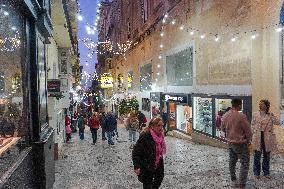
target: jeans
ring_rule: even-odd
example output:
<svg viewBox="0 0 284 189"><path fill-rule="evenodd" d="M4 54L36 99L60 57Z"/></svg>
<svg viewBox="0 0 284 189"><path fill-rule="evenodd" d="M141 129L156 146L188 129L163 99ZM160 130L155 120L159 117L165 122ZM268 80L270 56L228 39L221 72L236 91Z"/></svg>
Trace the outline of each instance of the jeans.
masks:
<svg viewBox="0 0 284 189"><path fill-rule="evenodd" d="M261 147L260 151L255 150L254 157L254 164L253 168L254 174L255 176L259 176L261 171L261 165L260 160L261 162L261 156L263 152L263 154L262 169L265 177L266 176L270 175L270 152L266 152L265 147L264 136L262 131L261 136Z"/></svg>
<svg viewBox="0 0 284 189"><path fill-rule="evenodd" d="M82 141L84 138L84 129L80 129L79 127L79 136Z"/></svg>
<svg viewBox="0 0 284 189"><path fill-rule="evenodd" d="M239 158L240 158L241 168L240 166L239 181L240 187L245 187L247 179L249 168L249 162L250 160L248 146L247 144L230 144L229 147L229 166L231 179L232 181L236 181L237 180L236 175L236 164Z"/></svg>
<svg viewBox="0 0 284 189"><path fill-rule="evenodd" d="M93 144L95 144L97 140L97 130L99 130L95 128L91 128L92 136L93 140Z"/></svg>
<svg viewBox="0 0 284 189"><path fill-rule="evenodd" d="M136 140L136 130L133 130L129 129L129 139L131 143L134 142L135 144Z"/></svg>
<svg viewBox="0 0 284 189"><path fill-rule="evenodd" d="M107 131L108 144L111 145L115 144L114 143L112 139L113 135L113 131Z"/></svg>
<svg viewBox="0 0 284 189"><path fill-rule="evenodd" d="M102 140L106 140L106 132L104 127L102 127Z"/></svg>

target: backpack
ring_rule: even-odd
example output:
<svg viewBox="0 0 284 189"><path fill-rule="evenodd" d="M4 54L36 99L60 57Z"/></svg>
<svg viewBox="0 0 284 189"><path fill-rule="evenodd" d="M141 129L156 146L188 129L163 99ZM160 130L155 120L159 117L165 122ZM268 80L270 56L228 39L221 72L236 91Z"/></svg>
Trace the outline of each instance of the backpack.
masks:
<svg viewBox="0 0 284 189"><path fill-rule="evenodd" d="M131 123L129 123L129 128L133 130L137 130L139 127L139 121L137 119Z"/></svg>

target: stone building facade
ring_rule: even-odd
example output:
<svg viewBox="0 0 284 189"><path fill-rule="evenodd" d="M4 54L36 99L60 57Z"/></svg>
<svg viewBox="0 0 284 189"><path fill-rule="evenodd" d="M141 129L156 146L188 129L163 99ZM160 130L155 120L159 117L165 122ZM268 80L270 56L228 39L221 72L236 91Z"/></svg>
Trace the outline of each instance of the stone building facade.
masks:
<svg viewBox="0 0 284 189"><path fill-rule="evenodd" d="M176 93L190 93L212 95L252 96L251 111L257 111L259 99L268 99L271 103L271 111L275 112L278 116L282 115L281 70L282 53L280 14L283 3L283 0L271 1L262 1L240 0L235 1L215 0L205 0L197 1L191 0L143 1L116 1L109 3L110 10L102 19L106 24L100 35L116 44L132 40L132 46L124 56L112 53L107 62L111 65L107 71L112 73L116 83L117 76L122 73L125 77L129 72L133 72L134 88L130 91L137 94L142 105L141 98L149 98L151 92ZM191 53L192 65L188 73L181 68L181 77L170 68L167 62L171 62L171 58L185 52ZM150 65L150 85L145 87L141 81L141 72L146 65ZM280 126L275 126L275 132L279 141L281 151L284 151L283 130ZM124 78L124 86L127 90L127 82ZM114 84L114 93L118 90Z"/></svg>

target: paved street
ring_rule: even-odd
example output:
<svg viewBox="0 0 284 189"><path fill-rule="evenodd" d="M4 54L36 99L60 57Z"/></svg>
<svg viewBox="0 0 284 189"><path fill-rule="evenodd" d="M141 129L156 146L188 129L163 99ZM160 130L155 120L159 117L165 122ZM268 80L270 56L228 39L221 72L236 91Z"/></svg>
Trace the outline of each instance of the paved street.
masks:
<svg viewBox="0 0 284 189"><path fill-rule="evenodd" d="M76 132L72 136L72 142L69 144L65 144L64 151L64 155L56 163L56 180L54 185L54 189L64 189L62 188L75 189L131 189L142 188L142 184L138 182L136 177L133 172L133 168L131 158L131 150L129 149L128 134L123 127L119 129L120 138L116 141L115 146L109 147L106 141L101 141L101 135L99 135L99 140L97 145L92 145L90 132L88 126L85 141L79 141ZM161 188L176 189L194 188L198 189L215 188L229 188L228 158L226 150L203 145L192 144L190 142L170 137L166 137L167 150L167 154L165 158L165 177ZM252 166L250 166L250 175L248 189L257 188L261 188L265 189L270 188L284 188L284 159L279 155L272 157L271 171L273 179L269 181L263 179L256 184L252 176Z"/></svg>

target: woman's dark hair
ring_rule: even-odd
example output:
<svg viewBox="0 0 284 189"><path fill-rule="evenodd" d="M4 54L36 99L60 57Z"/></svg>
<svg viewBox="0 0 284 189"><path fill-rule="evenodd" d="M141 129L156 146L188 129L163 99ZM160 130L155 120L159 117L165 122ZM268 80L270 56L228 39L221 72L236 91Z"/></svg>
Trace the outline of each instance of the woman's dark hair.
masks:
<svg viewBox="0 0 284 189"><path fill-rule="evenodd" d="M232 99L232 102L231 100L232 107L236 108L241 105L242 105L242 100L240 99Z"/></svg>
<svg viewBox="0 0 284 189"><path fill-rule="evenodd" d="M268 100L264 99L259 101L263 103L264 103L267 109L266 110L266 114L268 114L270 109L270 102Z"/></svg>

